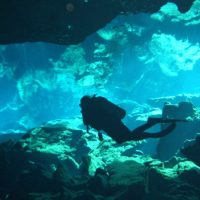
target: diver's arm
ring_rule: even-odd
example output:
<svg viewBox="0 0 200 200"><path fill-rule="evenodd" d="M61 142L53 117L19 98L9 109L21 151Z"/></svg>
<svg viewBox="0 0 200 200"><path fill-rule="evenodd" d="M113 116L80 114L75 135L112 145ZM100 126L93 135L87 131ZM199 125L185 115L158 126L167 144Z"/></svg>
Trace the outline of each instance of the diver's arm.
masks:
<svg viewBox="0 0 200 200"><path fill-rule="evenodd" d="M86 125L86 132L89 133L89 125Z"/></svg>
<svg viewBox="0 0 200 200"><path fill-rule="evenodd" d="M99 130L98 132L98 137L100 141L103 141L103 135Z"/></svg>
<svg viewBox="0 0 200 200"><path fill-rule="evenodd" d="M81 111L82 115L83 124L86 126L86 132L89 133L89 122L87 114L85 112Z"/></svg>

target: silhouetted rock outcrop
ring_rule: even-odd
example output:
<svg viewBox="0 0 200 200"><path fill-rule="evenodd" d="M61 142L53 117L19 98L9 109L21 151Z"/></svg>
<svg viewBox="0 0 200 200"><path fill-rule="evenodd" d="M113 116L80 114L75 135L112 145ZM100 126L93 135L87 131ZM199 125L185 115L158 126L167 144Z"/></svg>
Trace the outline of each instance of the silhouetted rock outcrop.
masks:
<svg viewBox="0 0 200 200"><path fill-rule="evenodd" d="M127 1L115 0L100 0L102 1L94 0L58 0L33 0L29 1L23 0L15 1L17 0L1 0L0 5L0 22L1 26L0 35L0 44L42 41L60 44L76 44L81 42L88 36L104 26L114 18L121 13L132 12L134 13L141 12L153 13L159 10L161 6L169 1L161 1L157 0L151 1L140 0L140 1L131 0ZM177 3L180 11L185 12L189 9L193 1L191 0L186 2L181 0L170 0L173 2Z"/></svg>

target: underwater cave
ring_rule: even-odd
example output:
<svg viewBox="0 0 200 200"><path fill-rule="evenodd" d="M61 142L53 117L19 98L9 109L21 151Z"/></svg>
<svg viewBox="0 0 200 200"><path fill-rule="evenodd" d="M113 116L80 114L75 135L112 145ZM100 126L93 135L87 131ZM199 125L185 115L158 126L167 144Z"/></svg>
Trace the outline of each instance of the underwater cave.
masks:
<svg viewBox="0 0 200 200"><path fill-rule="evenodd" d="M0 0L0 88L1 92L0 109L0 199L5 200L47 199L64 200L151 200L155 199L168 200L200 200L200 160L198 156L200 152L200 42L199 38L200 28L200 0L173 0L169 1L161 0L146 1L128 0L54 0L48 1L34 0L30 1ZM80 103L81 98L86 95L104 97L127 112L122 118L123 123L128 129L133 130L145 123L151 118L170 120L183 120L176 122L176 127L166 137L126 141L119 144L108 135L106 131L102 131L102 142L98 137L98 132L94 127L87 131L82 119ZM150 129L151 134L165 129L169 123L162 121Z"/></svg>

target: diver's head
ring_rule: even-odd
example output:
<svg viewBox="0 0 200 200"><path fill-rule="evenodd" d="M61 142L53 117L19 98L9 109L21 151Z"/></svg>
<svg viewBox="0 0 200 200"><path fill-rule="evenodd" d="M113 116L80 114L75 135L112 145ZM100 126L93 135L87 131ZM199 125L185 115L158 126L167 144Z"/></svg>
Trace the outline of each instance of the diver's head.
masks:
<svg viewBox="0 0 200 200"><path fill-rule="evenodd" d="M80 101L80 107L82 107L87 106L90 102L92 97L88 95L86 95L82 97Z"/></svg>

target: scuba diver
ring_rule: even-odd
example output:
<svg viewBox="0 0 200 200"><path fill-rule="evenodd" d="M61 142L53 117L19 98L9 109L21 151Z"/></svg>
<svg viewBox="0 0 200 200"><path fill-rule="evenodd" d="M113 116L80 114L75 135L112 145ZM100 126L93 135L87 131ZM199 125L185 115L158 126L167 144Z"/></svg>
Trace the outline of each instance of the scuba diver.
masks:
<svg viewBox="0 0 200 200"><path fill-rule="evenodd" d="M126 111L105 98L100 96L96 97L96 95L90 96L85 95L81 99L80 106L84 125L86 125L87 131L89 134L89 126L97 130L99 139L101 141L103 140L103 136L101 130L105 132L114 140L119 144L124 142L133 140L136 141L145 139L150 138L158 138L163 137L167 135L174 130L176 126L176 122L187 121L185 120L172 119L152 118L148 118L147 123L140 126L131 131L125 126L121 120L125 117ZM166 128L156 133L149 133L145 131L158 123L169 123L170 125Z"/></svg>

